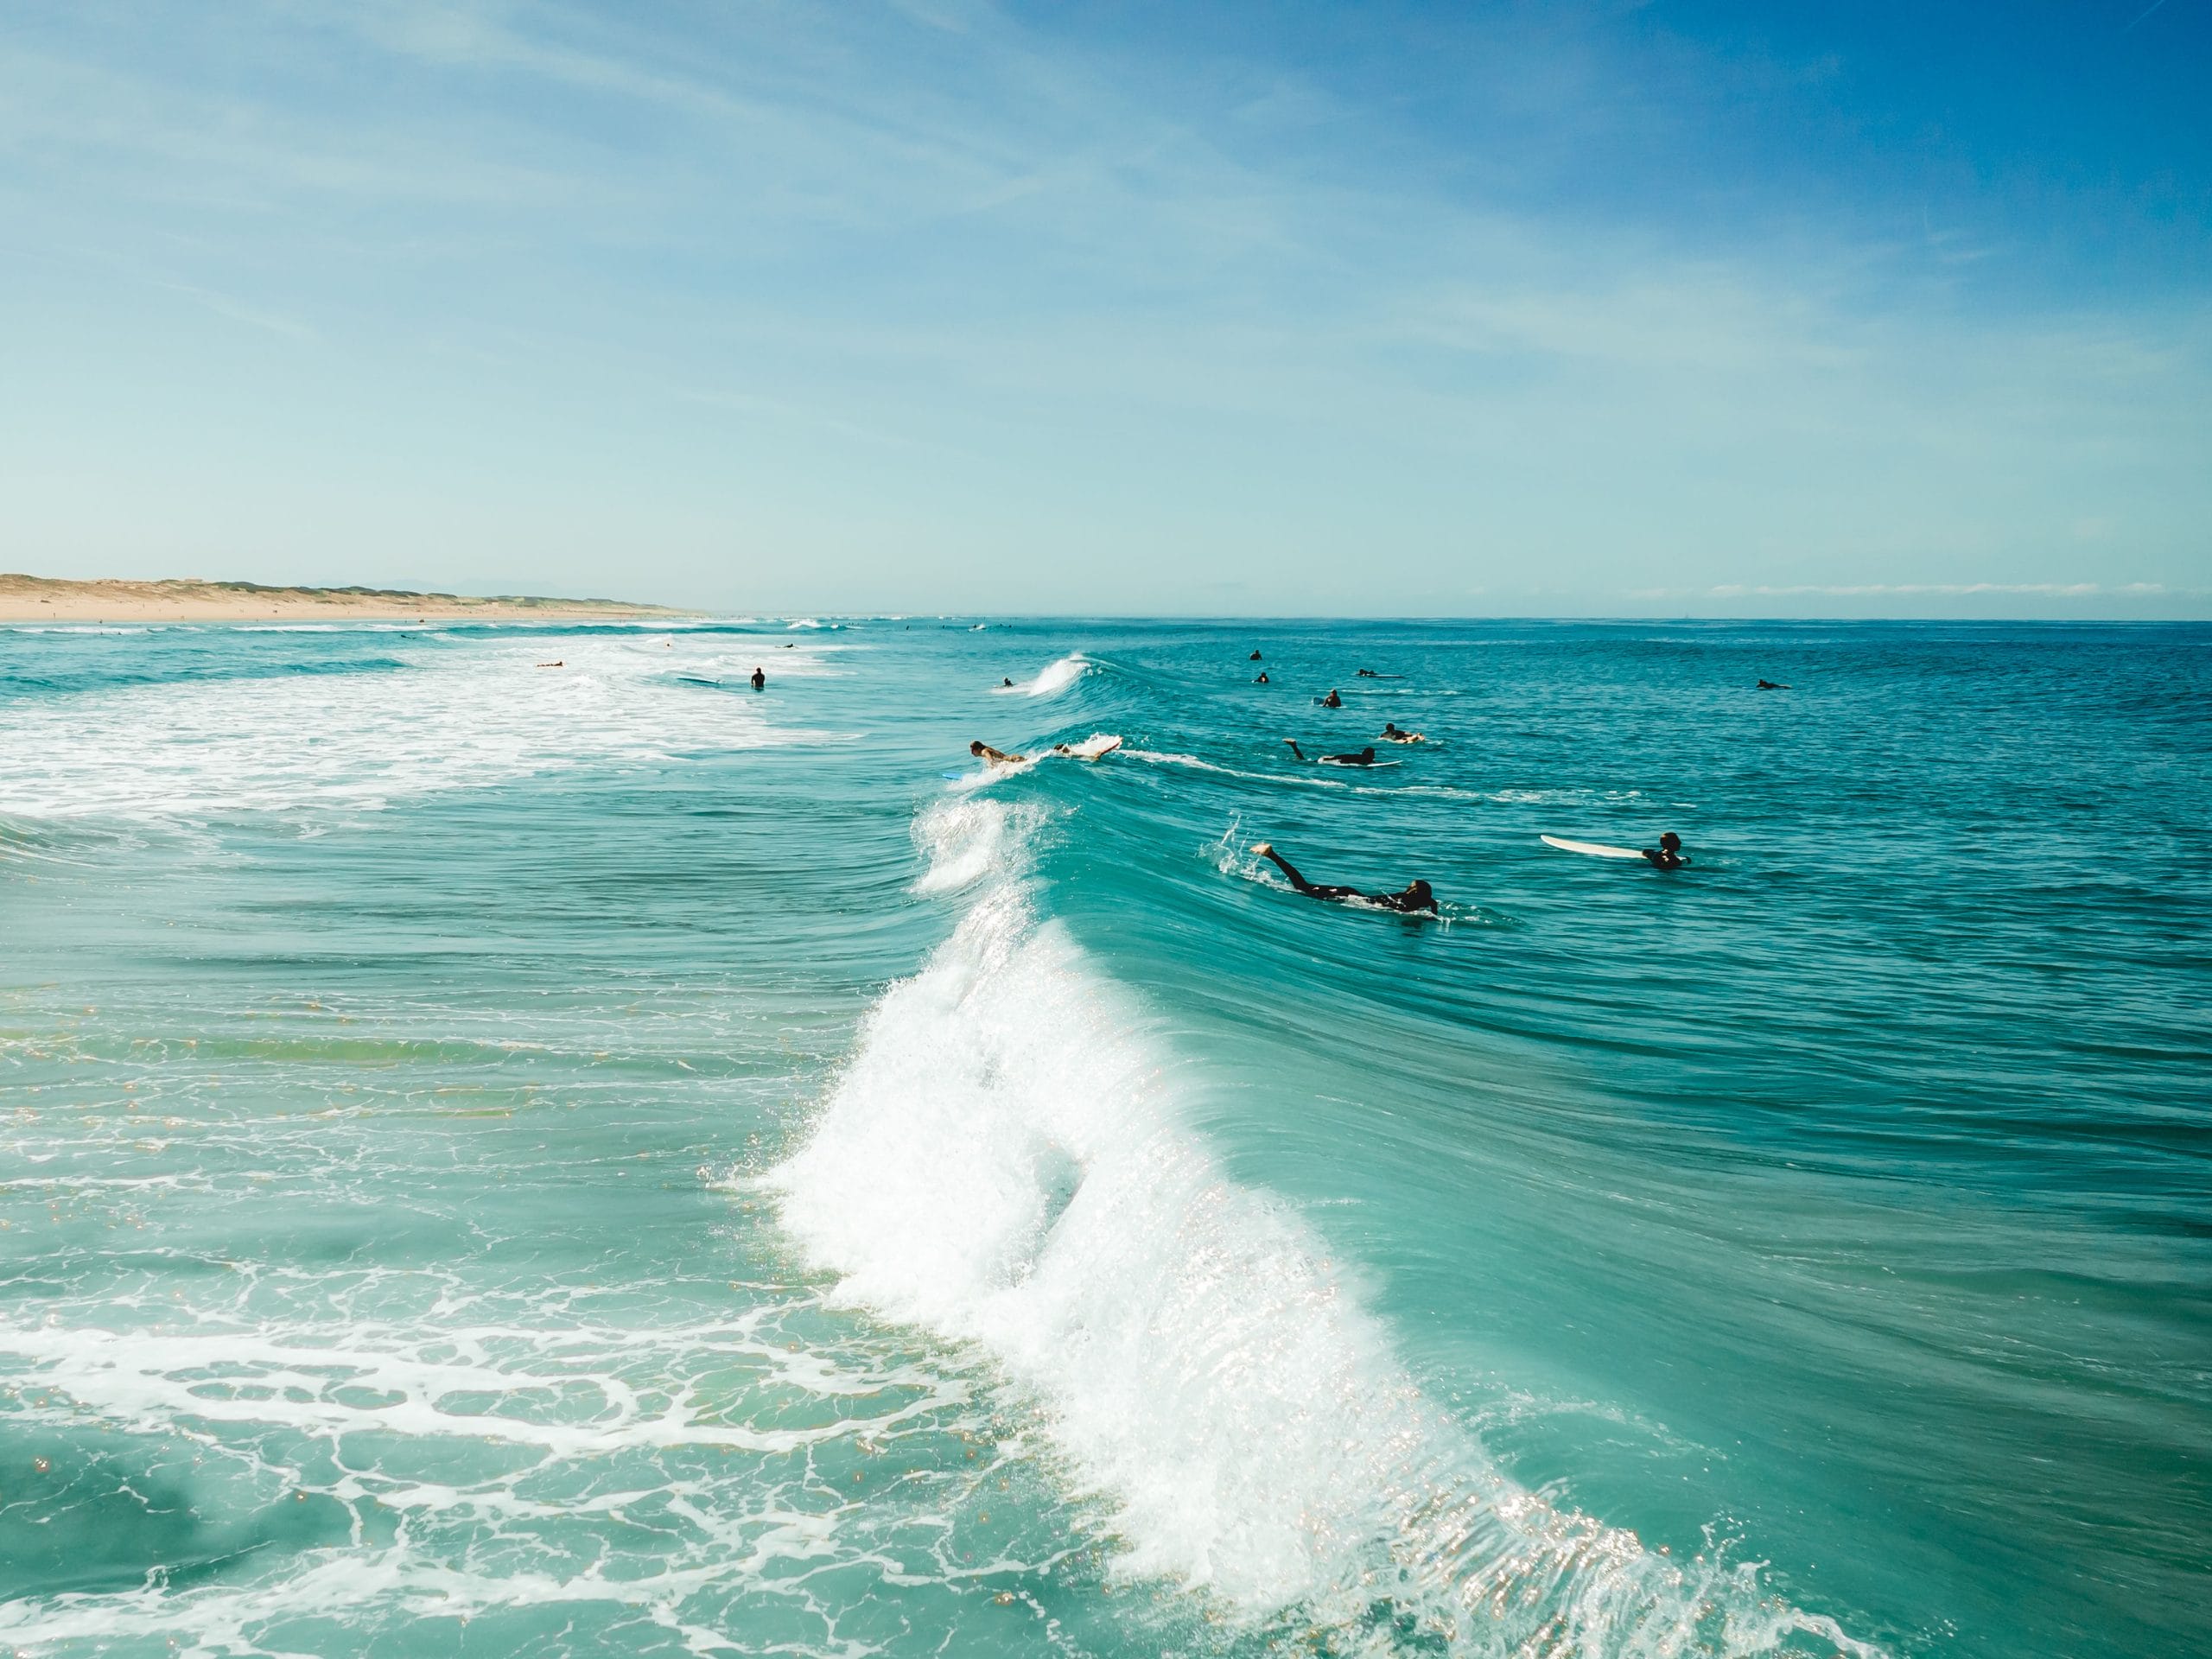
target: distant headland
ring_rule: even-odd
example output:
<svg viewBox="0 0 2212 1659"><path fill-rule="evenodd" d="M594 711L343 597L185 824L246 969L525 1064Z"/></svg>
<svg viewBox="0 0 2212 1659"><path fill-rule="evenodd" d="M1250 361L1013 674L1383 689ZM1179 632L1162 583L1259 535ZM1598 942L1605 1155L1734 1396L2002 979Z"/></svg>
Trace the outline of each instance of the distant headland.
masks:
<svg viewBox="0 0 2212 1659"><path fill-rule="evenodd" d="M508 620L651 619L689 614L670 607L600 599L573 599L512 595L480 596L353 587L293 587L192 579L71 581L0 572L0 622L89 622L454 620Z"/></svg>

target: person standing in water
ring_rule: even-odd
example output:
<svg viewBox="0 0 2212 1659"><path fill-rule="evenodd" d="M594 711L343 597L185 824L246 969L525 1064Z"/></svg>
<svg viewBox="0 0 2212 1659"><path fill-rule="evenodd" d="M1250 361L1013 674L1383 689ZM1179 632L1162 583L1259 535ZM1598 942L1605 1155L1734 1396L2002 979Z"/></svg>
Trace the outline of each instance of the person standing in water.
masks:
<svg viewBox="0 0 2212 1659"><path fill-rule="evenodd" d="M757 666L750 677L750 683L756 691L765 689L766 678L764 671Z"/></svg>
<svg viewBox="0 0 2212 1659"><path fill-rule="evenodd" d="M1688 865L1690 861L1681 853L1681 842L1678 835L1671 831L1663 833L1658 848L1643 849L1643 857L1655 867L1663 870L1674 870Z"/></svg>
<svg viewBox="0 0 2212 1659"><path fill-rule="evenodd" d="M1296 892L1306 896L1328 901L1358 901L1407 914L1437 914L1438 906L1428 881L1418 879L1397 893L1370 893L1349 886L1311 883L1267 842L1254 843L1252 854L1268 859L1281 870Z"/></svg>

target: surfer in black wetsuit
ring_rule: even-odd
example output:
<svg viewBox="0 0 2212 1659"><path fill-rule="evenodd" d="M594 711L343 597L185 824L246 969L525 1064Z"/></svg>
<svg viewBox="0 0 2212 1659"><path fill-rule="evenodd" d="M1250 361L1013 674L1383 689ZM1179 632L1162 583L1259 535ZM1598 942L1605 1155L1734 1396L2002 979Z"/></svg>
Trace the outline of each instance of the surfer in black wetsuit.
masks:
<svg viewBox="0 0 2212 1659"><path fill-rule="evenodd" d="M1671 831L1662 834L1659 848L1643 849L1643 856L1656 868L1664 870L1674 870L1683 867L1690 861L1681 853L1681 842L1678 835Z"/></svg>
<svg viewBox="0 0 2212 1659"><path fill-rule="evenodd" d="M1262 684L1270 683L1269 676L1263 671L1256 677L1255 683Z"/></svg>
<svg viewBox="0 0 2212 1659"><path fill-rule="evenodd" d="M1255 842L1251 852L1273 861L1299 893L1323 900L1341 901L1354 900L1408 914L1436 914L1438 907L1428 881L1417 880L1398 893L1369 893L1348 886L1316 884L1307 881L1269 842Z"/></svg>
<svg viewBox="0 0 2212 1659"><path fill-rule="evenodd" d="M1262 653L1255 648L1249 654L1248 660L1254 661L1262 660Z"/></svg>
<svg viewBox="0 0 2212 1659"><path fill-rule="evenodd" d="M765 688L766 677L764 671L757 666L750 677L750 683L756 691Z"/></svg>
<svg viewBox="0 0 2212 1659"><path fill-rule="evenodd" d="M1386 725L1382 733L1378 734L1380 740L1402 744L1415 744L1426 741L1424 734L1415 732L1408 732L1396 727L1394 721L1386 721Z"/></svg>
<svg viewBox="0 0 2212 1659"><path fill-rule="evenodd" d="M1297 760L1308 764L1332 764L1357 766L1365 766L1376 764L1376 751L1371 745L1358 751L1310 758L1304 755L1294 740L1284 739Z"/></svg>
<svg viewBox="0 0 2212 1659"><path fill-rule="evenodd" d="M1756 689L1765 690L1791 689L1787 685L1770 682L1761 677L1757 683Z"/></svg>
<svg viewBox="0 0 2212 1659"><path fill-rule="evenodd" d="M1325 696L1315 700L1321 705L1327 708L1334 709L1342 708L1342 700L1338 691L1333 689Z"/></svg>
<svg viewBox="0 0 2212 1659"><path fill-rule="evenodd" d="M1001 689L1011 689L1014 683L1009 677L1002 677Z"/></svg>

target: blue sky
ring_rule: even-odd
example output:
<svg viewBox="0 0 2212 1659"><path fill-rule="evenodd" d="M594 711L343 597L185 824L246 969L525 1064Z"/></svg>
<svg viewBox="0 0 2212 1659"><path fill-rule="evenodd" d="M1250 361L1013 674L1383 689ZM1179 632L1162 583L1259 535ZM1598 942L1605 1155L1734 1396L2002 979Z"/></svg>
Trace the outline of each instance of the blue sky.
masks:
<svg viewBox="0 0 2212 1659"><path fill-rule="evenodd" d="M280 3L193 6L23 2L0 16L0 569L618 594L721 607L1282 613L2212 615L2212 3L2071 4L1116 5Z"/></svg>

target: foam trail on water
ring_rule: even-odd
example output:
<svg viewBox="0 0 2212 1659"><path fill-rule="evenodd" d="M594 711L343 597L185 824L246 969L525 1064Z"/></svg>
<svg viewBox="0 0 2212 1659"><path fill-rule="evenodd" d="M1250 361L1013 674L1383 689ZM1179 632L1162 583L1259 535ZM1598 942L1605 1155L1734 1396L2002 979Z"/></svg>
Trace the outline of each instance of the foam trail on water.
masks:
<svg viewBox="0 0 2212 1659"><path fill-rule="evenodd" d="M1338 1630L1364 1653L1446 1647L1463 1654L1630 1656L1866 1651L1828 1623L1763 1595L1751 1567L1661 1557L1626 1533L1557 1506L1507 1478L1467 1430L1426 1402L1342 1271L1300 1216L1268 1195L1230 1181L1184 1119L1175 1057L1148 1033L1142 1009L1095 969L1060 925L1037 917L1021 869L1031 825L1002 803L970 798L931 807L917 829L932 864L924 888L973 887L969 910L921 973L885 995L805 1147L770 1175L785 1225L816 1263L841 1274L840 1297L983 1348L1036 1400L1077 1482L1116 1505L1123 1571L1193 1586L1241 1627L1293 1619Z"/></svg>

